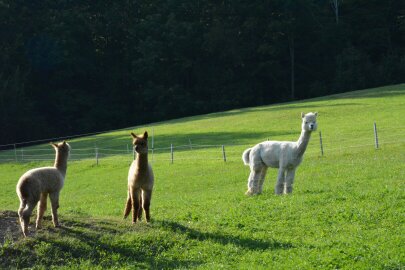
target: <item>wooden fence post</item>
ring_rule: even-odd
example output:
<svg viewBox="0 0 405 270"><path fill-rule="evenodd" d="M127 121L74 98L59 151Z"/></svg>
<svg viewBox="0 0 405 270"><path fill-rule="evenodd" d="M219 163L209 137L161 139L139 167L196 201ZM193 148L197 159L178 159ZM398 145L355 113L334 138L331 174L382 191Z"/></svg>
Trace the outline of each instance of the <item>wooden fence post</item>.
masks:
<svg viewBox="0 0 405 270"><path fill-rule="evenodd" d="M154 128L152 128L152 164L154 161Z"/></svg>
<svg viewBox="0 0 405 270"><path fill-rule="evenodd" d="M375 144L375 148L378 149L379 147L378 136L376 122L374 122L374 130Z"/></svg>
<svg viewBox="0 0 405 270"><path fill-rule="evenodd" d="M152 149L154 149L154 128L152 128Z"/></svg>
<svg viewBox="0 0 405 270"><path fill-rule="evenodd" d="M171 163L172 165L174 161L173 148L173 144L171 144Z"/></svg>
<svg viewBox="0 0 405 270"><path fill-rule="evenodd" d="M14 148L15 158L16 163L18 161L17 156L16 144L14 144Z"/></svg>
<svg viewBox="0 0 405 270"><path fill-rule="evenodd" d="M226 162L226 158L225 147L226 146L222 145L222 149L223 157L224 162Z"/></svg>
<svg viewBox="0 0 405 270"><path fill-rule="evenodd" d="M99 156L98 149L99 148L95 147L95 152L96 164L98 167L99 163Z"/></svg>
<svg viewBox="0 0 405 270"><path fill-rule="evenodd" d="M324 154L323 145L322 134L320 130L319 134L320 142L321 155L323 156Z"/></svg>

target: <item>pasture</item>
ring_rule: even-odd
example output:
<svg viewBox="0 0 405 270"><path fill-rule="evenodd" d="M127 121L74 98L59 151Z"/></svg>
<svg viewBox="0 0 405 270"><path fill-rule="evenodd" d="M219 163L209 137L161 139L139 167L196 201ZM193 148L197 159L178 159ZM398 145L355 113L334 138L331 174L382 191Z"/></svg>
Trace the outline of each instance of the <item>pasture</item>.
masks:
<svg viewBox="0 0 405 270"><path fill-rule="evenodd" d="M52 165L54 161L4 162L0 164L0 230L0 268L71 268L175 269L315 269L403 269L405 265L405 210L405 84L346 93L298 102L235 110L174 120L71 140L72 159L68 165L67 177L60 199L59 217L62 227L57 229L52 227L49 204L42 230L24 240L18 226L16 213L19 203L14 187L19 177L30 168ZM318 111L318 131L323 132L324 156L320 153L318 132L314 132L302 163L296 174L293 194L288 196L275 196L274 191L277 170L269 168L262 195L250 197L245 196L249 168L240 160L243 150L263 140L297 140L300 132L301 112ZM94 158L75 160L75 149L93 148L95 144L101 149L124 149L131 142L130 131L140 133L153 128L155 150L153 158L155 185L151 208L152 222L132 225L130 219L122 220L127 188L127 174L132 155L110 151L96 166ZM53 151L49 145L38 145L25 150L39 153L48 147L51 158ZM374 147L373 121L378 124L379 150ZM175 148L173 165L171 161L169 145L186 146L190 141L195 146ZM4 227L5 219L15 223L15 229ZM223 161L220 145L225 145L227 160ZM8 155L14 151L0 152L0 157ZM30 230L34 230L32 216Z"/></svg>

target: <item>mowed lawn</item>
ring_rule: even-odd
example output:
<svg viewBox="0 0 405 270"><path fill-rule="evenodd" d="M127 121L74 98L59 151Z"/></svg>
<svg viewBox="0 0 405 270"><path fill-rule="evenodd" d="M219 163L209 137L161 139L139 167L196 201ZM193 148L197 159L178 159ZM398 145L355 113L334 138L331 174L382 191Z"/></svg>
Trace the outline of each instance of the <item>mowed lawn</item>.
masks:
<svg viewBox="0 0 405 270"><path fill-rule="evenodd" d="M34 236L25 239L10 232L3 232L4 239L0 239L0 268L48 268L75 269L79 268L158 269L176 268L181 269L377 269L405 269L405 197L405 84L351 92L305 101L236 110L151 124L147 126L81 138L69 141L73 149L65 186L61 193L59 214L62 227L57 229L52 227L49 204L43 229L34 234L35 214L31 219L30 230ZM249 168L240 160L243 150L263 140L298 140L301 123L300 112L318 111L318 130L313 134L302 164L297 171L293 194L288 196L275 196L274 191L277 170L269 169L262 195L250 197L245 196ZM154 134L153 168L156 178L151 210L152 222L133 225L122 217L126 195L127 175L132 156L124 151L131 142L130 131L142 133L145 129ZM19 203L14 189L19 177L30 168L52 165L52 161L0 163L0 211L17 211ZM75 160L86 149L92 149L97 145L101 158L97 166L94 158ZM24 149L42 155L44 148L53 151L47 144ZM378 131L379 149L375 149L373 125L375 121ZM319 131L322 132L324 155L320 152ZM15 152L0 152L0 159ZM173 164L169 147L174 145ZM223 159L222 144L226 153L226 163Z"/></svg>

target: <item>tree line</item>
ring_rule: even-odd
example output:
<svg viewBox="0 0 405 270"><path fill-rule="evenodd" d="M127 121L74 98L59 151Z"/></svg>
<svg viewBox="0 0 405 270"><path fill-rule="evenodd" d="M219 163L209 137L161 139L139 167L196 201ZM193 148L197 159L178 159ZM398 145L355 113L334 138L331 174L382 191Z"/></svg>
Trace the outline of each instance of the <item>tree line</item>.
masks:
<svg viewBox="0 0 405 270"><path fill-rule="evenodd" d="M173 0L118 0L114 1L68 0L0 0L0 144L119 128L185 116L312 97L352 90L402 82L405 74L405 2L397 0L249 0L196 1Z"/></svg>

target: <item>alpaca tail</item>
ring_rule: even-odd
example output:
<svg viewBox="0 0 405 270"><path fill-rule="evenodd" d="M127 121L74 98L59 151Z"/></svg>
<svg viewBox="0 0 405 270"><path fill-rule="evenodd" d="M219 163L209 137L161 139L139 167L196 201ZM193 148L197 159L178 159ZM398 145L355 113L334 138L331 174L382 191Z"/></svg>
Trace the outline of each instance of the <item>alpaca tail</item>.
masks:
<svg viewBox="0 0 405 270"><path fill-rule="evenodd" d="M124 219L128 216L131 211L132 207L132 203L131 198L129 193L128 191L128 196L124 211Z"/></svg>
<svg viewBox="0 0 405 270"><path fill-rule="evenodd" d="M33 182L25 180L27 181L19 181L17 184L16 188L16 192L21 202L24 206L27 204L29 196L30 196L30 191L33 192L35 192L35 185L33 188L32 183Z"/></svg>
<svg viewBox="0 0 405 270"><path fill-rule="evenodd" d="M251 148L250 148L246 150L245 150L242 155L242 159L245 165L249 165L250 163L249 157L251 150Z"/></svg>

